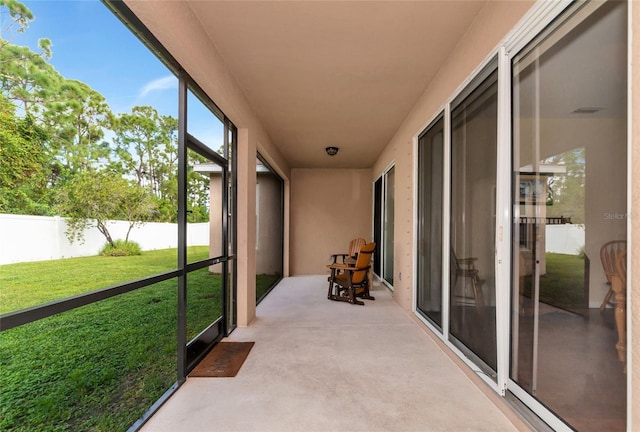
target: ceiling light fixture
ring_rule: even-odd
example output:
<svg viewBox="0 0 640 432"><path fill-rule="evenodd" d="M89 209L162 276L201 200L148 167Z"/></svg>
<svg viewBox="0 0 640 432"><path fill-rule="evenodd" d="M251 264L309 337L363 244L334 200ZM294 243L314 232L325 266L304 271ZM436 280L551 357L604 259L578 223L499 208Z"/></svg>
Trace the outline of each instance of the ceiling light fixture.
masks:
<svg viewBox="0 0 640 432"><path fill-rule="evenodd" d="M339 149L338 147L331 146L325 148L326 153L330 156L333 156L337 154Z"/></svg>

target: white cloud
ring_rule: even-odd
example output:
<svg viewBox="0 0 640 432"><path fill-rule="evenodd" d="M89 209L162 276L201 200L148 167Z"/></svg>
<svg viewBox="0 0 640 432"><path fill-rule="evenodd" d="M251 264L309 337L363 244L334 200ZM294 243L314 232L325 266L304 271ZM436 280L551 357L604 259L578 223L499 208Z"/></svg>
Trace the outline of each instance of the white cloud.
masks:
<svg viewBox="0 0 640 432"><path fill-rule="evenodd" d="M139 96L141 98L147 96L151 92L161 90L177 88L178 81L176 77L172 75L157 79L156 79L146 84L141 90Z"/></svg>

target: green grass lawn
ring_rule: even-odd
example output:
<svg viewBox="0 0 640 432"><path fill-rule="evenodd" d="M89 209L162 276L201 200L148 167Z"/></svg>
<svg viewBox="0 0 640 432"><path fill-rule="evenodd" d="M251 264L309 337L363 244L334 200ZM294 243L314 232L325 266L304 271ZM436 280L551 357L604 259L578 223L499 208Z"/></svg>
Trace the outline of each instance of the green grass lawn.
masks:
<svg viewBox="0 0 640 432"><path fill-rule="evenodd" d="M0 431L126 431L177 380L177 280L173 279L0 333ZM10 312L94 290L172 270L177 267L176 249L143 252L142 256L122 257L88 257L15 264L0 266L0 313ZM221 277L204 269L187 274L187 336L190 340L222 314ZM257 275L257 299L269 290L278 279L280 275ZM188 261L193 262L208 257L208 247L188 247Z"/></svg>
<svg viewBox="0 0 640 432"><path fill-rule="evenodd" d="M546 274L540 277L540 301L547 304L569 310L577 311L582 309L585 303L584 284L584 259L576 255L572 255L552 253L546 253ZM529 298L531 295L531 277L525 277L523 294Z"/></svg>
<svg viewBox="0 0 640 432"><path fill-rule="evenodd" d="M145 252L141 255L122 258L95 256L4 265L0 266L0 313L5 313L90 291L141 278L177 269L177 249L165 249ZM204 246L188 247L188 261L192 262L208 258L208 247Z"/></svg>
<svg viewBox="0 0 640 432"><path fill-rule="evenodd" d="M125 431L176 381L177 280L169 280L128 293L0 333L0 431ZM174 250L148 251L137 257L90 257L0 266L0 289L3 312L10 311L174 269L177 255ZM220 276L211 274L205 269L188 274L187 320L189 337L193 337L221 314ZM189 262L207 257L207 247L189 249Z"/></svg>

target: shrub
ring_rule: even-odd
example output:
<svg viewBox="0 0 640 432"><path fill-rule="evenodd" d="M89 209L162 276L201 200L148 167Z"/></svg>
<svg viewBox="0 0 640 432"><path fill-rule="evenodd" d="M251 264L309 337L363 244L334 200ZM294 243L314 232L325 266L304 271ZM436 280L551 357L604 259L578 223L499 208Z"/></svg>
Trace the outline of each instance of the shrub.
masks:
<svg viewBox="0 0 640 432"><path fill-rule="evenodd" d="M119 240L115 240L113 245L107 242L101 251L100 250L100 255L105 256L126 256L141 255L142 251L140 245L135 242L129 241Z"/></svg>

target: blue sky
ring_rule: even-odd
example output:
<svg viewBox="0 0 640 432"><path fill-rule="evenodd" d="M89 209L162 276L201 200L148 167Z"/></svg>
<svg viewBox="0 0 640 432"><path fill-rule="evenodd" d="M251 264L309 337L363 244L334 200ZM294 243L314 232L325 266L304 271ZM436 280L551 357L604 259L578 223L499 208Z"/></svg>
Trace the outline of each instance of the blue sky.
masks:
<svg viewBox="0 0 640 432"><path fill-rule="evenodd" d="M138 105L151 105L162 114L177 117L177 79L115 16L107 7L97 0L60 0L22 1L31 10L35 18L23 34L13 32L2 37L15 44L29 46L32 50L37 50L37 39L45 37L51 39L53 56L49 62L66 78L82 81L106 97L108 103L114 113L129 112L132 107ZM222 141L222 125L198 103L193 103L195 98L190 98L189 115L189 131L201 140L211 144L216 150ZM7 19L4 13L2 19Z"/></svg>

